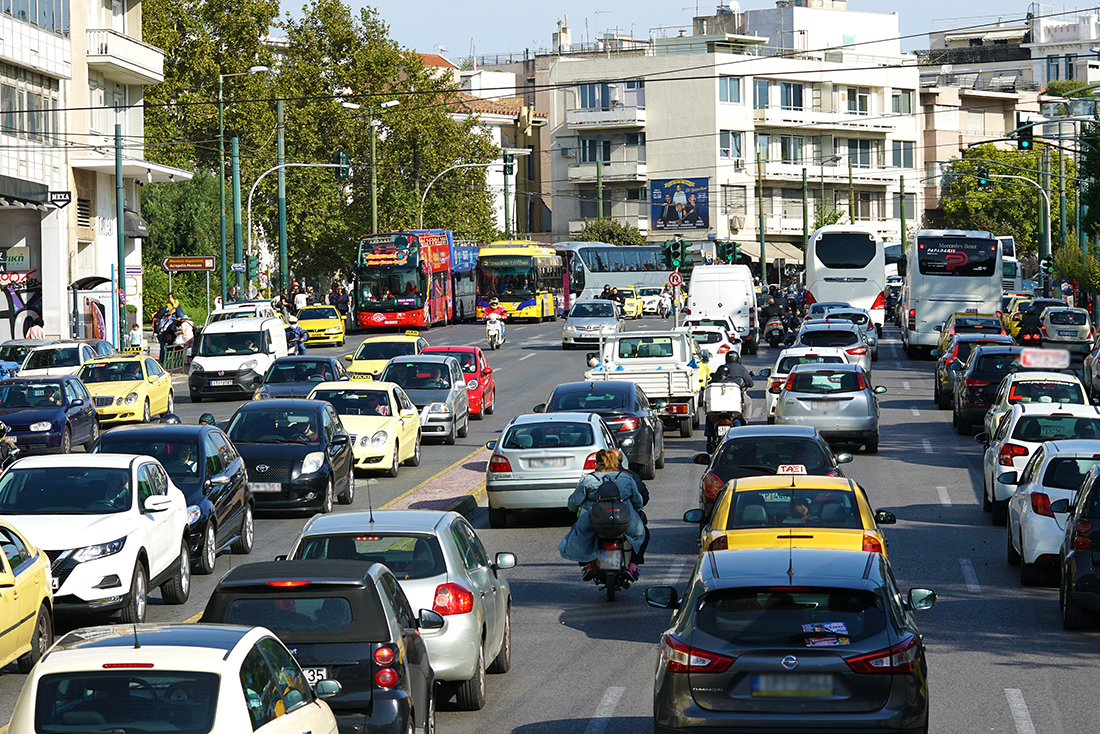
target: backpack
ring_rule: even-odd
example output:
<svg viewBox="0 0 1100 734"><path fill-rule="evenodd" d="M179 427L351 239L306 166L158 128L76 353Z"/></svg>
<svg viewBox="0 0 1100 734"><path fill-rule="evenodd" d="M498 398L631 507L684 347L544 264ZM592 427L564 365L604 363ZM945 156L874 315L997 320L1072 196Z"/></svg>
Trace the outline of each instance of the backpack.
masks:
<svg viewBox="0 0 1100 734"><path fill-rule="evenodd" d="M628 529L631 521L629 502L621 498L619 488L615 480L622 472L618 472L614 477L604 477L597 489L596 496L590 511L590 522L597 535L604 537L618 537L624 535Z"/></svg>

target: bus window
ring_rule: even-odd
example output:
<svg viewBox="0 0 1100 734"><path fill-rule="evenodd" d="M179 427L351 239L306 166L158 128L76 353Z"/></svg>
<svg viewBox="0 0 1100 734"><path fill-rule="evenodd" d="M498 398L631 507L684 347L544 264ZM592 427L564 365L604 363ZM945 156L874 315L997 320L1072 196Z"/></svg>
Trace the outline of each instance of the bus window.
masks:
<svg viewBox="0 0 1100 734"><path fill-rule="evenodd" d="M831 269L851 270L864 268L871 263L877 253L877 246L874 238L862 233L853 232L841 233L822 233L816 244L815 253L817 258L824 267Z"/></svg>

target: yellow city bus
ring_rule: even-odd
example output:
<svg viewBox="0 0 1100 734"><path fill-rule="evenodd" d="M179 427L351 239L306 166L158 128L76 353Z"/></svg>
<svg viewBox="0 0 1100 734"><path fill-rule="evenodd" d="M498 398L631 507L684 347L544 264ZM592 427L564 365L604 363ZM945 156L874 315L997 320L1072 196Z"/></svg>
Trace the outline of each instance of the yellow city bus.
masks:
<svg viewBox="0 0 1100 734"><path fill-rule="evenodd" d="M564 270L562 258L550 246L531 241L510 240L493 242L480 248L477 269L477 318L482 319L491 299L495 297L512 318L532 319L537 321L554 320L561 314L564 306Z"/></svg>

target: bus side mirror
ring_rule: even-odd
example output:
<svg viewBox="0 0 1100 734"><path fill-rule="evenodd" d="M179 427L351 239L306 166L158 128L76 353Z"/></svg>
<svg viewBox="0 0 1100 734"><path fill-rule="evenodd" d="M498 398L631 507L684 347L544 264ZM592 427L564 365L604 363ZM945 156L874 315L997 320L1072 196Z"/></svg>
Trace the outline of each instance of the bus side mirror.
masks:
<svg viewBox="0 0 1100 734"><path fill-rule="evenodd" d="M907 273L907 256L903 254L899 259L897 263L897 272L899 276L905 277Z"/></svg>

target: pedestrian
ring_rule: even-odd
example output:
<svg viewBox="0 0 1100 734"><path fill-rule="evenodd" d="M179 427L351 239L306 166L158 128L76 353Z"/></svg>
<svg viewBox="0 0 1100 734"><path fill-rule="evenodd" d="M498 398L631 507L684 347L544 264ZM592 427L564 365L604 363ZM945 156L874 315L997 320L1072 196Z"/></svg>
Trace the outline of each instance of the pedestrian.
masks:
<svg viewBox="0 0 1100 734"><path fill-rule="evenodd" d="M45 334L43 326L43 322L41 318L35 318L32 325L27 332L27 339L45 339Z"/></svg>
<svg viewBox="0 0 1100 734"><path fill-rule="evenodd" d="M307 305L313 305L317 303L317 299L314 292L314 289L311 285L307 290Z"/></svg>
<svg viewBox="0 0 1100 734"><path fill-rule="evenodd" d="M335 301L332 303L345 321L349 311L350 300L345 288L341 286L338 288L333 300Z"/></svg>
<svg viewBox="0 0 1100 734"><path fill-rule="evenodd" d="M305 308L308 304L308 298L307 293L303 290L299 290L294 297L294 306L295 312Z"/></svg>
<svg viewBox="0 0 1100 734"><path fill-rule="evenodd" d="M189 357L193 344L195 336L195 332L194 325L190 317L184 316L180 321L175 343L180 344L184 347L184 365L186 366L189 361Z"/></svg>
<svg viewBox="0 0 1100 734"><path fill-rule="evenodd" d="M136 349L141 350L143 345L142 334L140 324L134 322L128 335L128 344L131 349L137 348Z"/></svg>
<svg viewBox="0 0 1100 734"><path fill-rule="evenodd" d="M167 305L168 311L177 318L182 317L183 313L182 306L177 298L176 299L173 292L169 292L168 296Z"/></svg>

